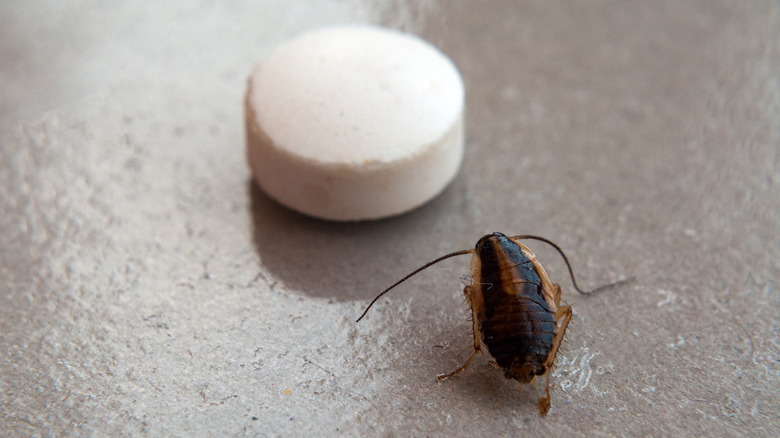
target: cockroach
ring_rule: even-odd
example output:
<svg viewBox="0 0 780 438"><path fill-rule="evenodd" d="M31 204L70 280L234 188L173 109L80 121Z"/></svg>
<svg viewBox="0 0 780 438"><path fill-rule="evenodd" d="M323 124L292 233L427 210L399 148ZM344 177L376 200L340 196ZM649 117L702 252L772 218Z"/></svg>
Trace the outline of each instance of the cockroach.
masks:
<svg viewBox="0 0 780 438"><path fill-rule="evenodd" d="M481 237L473 249L457 251L437 258L415 270L376 296L357 320L359 322L378 299L401 283L423 270L450 257L472 254L471 268L472 282L464 288L464 292L472 312L474 346L472 354L462 366L452 372L438 376L440 382L459 374L468 367L479 353L486 355L491 364L502 369L506 378L515 380L521 384L529 384L538 376L545 376L545 396L539 399L538 408L541 416L546 416L551 406L549 389L551 371L572 315L571 305L561 305L561 290L558 284L553 284L544 268L531 250L518 241L526 239L532 239L549 244L561 255L567 266L574 287L580 294L590 294L632 280L627 279L585 291L578 286L569 260L558 245L545 238L531 235L508 237L501 233L493 233Z"/></svg>

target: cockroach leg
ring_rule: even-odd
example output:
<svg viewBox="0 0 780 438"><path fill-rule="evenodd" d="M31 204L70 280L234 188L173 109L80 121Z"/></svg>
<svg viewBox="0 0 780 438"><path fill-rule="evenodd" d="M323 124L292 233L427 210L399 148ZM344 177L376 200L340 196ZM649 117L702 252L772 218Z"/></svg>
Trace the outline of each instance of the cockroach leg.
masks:
<svg viewBox="0 0 780 438"><path fill-rule="evenodd" d="M563 318L563 320L560 325L553 342L552 348L548 356L546 364L547 367L553 367L557 353L565 334L566 329L572 316L572 310L571 306L560 306L555 313L556 322Z"/></svg>
<svg viewBox="0 0 780 438"><path fill-rule="evenodd" d="M442 382L458 374L467 368L471 363L480 351L479 348L475 348L475 350L466 362L466 363L454 371L447 374L437 376L437 381Z"/></svg>
<svg viewBox="0 0 780 438"><path fill-rule="evenodd" d="M559 306L555 313L556 322L562 320L553 342L552 348L545 364L546 368L545 379L545 397L541 398L538 403L538 407L541 415L546 416L551 404L550 399L549 386L550 374L554 365L557 354L569 323L572 316L572 311L571 306ZM554 284L555 292L555 299L557 305L560 301L560 286Z"/></svg>
<svg viewBox="0 0 780 438"><path fill-rule="evenodd" d="M541 416L544 417L546 416L551 406L551 400L549 392L549 375L551 371L548 369L545 376L546 381L545 386L545 397L539 399L538 404L538 408Z"/></svg>

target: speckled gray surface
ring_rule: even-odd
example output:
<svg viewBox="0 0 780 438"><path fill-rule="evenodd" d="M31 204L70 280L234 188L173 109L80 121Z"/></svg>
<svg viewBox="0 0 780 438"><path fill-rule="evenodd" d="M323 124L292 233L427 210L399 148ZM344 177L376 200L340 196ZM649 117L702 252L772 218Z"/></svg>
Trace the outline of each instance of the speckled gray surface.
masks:
<svg viewBox="0 0 780 438"><path fill-rule="evenodd" d="M780 5L767 1L491 2L281 2L149 6L140 2L5 2L0 12L0 435L238 435L261 436L337 435L768 436L780 435L780 373L778 327L780 300ZM460 176L439 198L410 214L377 222L338 225L303 217L277 206L252 185L243 153L241 98L249 69L273 45L308 28L348 22L376 22L418 33L448 54L461 69L467 88L467 157ZM542 385L518 391L481 357L459 377L438 385L434 376L457 368L470 354L469 325L461 291L469 260L456 258L430 269L388 296L357 326L353 322L370 297L412 269L445 252L467 248L488 231L541 234L558 242L568 253L586 287L635 274L635 282L592 297L574 296L563 265L551 250L532 245L576 311L553 380L552 411L542 420L535 409Z"/></svg>

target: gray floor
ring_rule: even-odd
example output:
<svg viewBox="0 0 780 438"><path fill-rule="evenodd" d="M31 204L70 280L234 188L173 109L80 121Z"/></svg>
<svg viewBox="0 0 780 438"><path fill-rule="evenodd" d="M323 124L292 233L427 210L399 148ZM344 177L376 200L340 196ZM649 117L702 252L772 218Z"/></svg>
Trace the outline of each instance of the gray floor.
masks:
<svg viewBox="0 0 780 438"><path fill-rule="evenodd" d="M779 436L780 375L778 326L780 299L780 6L772 1L413 2L279 1L149 6L148 2L29 2L12 0L0 8L0 435L316 435ZM418 33L448 54L462 71L467 89L467 153L461 175L439 198L410 214L382 221L356 224L327 223L303 217L277 206L252 185L243 152L241 99L249 69L272 46L308 28L353 21L381 23ZM470 354L470 326L461 291L470 261L455 258L428 270L389 295L357 326L353 322L371 296L414 268L443 253L471 247L482 234L493 231L547 235L567 250L584 287L635 275L636 281L588 298L574 294L561 259L543 245L531 245L576 311L555 373L550 416L540 419L535 405L543 387L538 384L519 391L481 357L459 377L438 385L434 376L457 368Z"/></svg>

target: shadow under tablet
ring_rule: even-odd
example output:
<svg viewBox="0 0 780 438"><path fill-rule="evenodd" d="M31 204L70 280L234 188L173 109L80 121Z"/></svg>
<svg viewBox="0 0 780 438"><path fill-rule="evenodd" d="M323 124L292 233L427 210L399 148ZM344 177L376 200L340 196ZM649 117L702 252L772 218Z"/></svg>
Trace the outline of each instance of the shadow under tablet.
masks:
<svg viewBox="0 0 780 438"><path fill-rule="evenodd" d="M439 241L445 233L451 237L455 231L448 231L442 226L453 213L453 205L457 203L457 185L453 184L430 202L408 213L381 220L354 222L331 222L302 215L279 204L266 195L251 178L247 183L251 204L254 244L264 268L284 283L288 288L301 291L314 297L341 300L368 300L428 256L437 256L437 249L443 244ZM421 258L416 261L409 253L419 254ZM443 247L448 248L452 245L447 242Z"/></svg>

